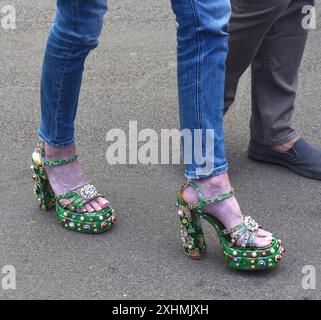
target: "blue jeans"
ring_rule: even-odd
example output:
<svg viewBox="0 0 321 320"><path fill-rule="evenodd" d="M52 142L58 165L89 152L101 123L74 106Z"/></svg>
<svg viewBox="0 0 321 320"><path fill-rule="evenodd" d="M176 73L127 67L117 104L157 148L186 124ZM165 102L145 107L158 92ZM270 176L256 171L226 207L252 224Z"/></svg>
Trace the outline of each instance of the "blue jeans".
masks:
<svg viewBox="0 0 321 320"><path fill-rule="evenodd" d="M178 76L180 119L182 131L191 131L192 140L184 140L184 148L193 153L190 161L185 161L185 176L190 179L196 179L220 174L227 171L228 167L225 156L223 122L224 98L225 64L227 53L228 36L227 32L230 15L230 0L172 0L172 5L178 24L177 38L178 48ZM47 44L42 73L41 90L41 121L39 131L40 138L49 144L59 147L66 147L74 143L75 139L74 127L85 60L87 56L98 44L98 39L102 29L104 16L107 11L107 0L58 0L56 17L52 26Z"/></svg>

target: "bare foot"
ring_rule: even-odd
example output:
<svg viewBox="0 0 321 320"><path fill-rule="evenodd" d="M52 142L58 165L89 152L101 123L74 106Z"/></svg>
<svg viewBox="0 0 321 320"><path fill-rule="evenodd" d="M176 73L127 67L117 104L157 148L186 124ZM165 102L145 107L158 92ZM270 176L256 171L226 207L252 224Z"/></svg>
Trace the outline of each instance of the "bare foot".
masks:
<svg viewBox="0 0 321 320"><path fill-rule="evenodd" d="M203 207L204 212L212 214L216 218L227 228L232 228L242 223L243 219L240 207L235 197L234 196L223 201ZM202 193L204 199L210 199L223 193L231 191L232 188L230 184L229 178L227 173L225 173L220 175L203 179L195 180L194 181L198 186ZM270 245L272 240L272 235L271 233L260 228L258 231L254 240L254 245L257 247L265 247ZM183 193L183 197L186 202L191 205L195 203L198 199L198 196L195 190L191 187L187 187ZM235 243L240 246L243 240L243 236Z"/></svg>
<svg viewBox="0 0 321 320"><path fill-rule="evenodd" d="M45 169L48 175L49 181L52 188L56 196L59 195L64 194L83 186L87 181L85 174L78 160L66 165L49 167ZM45 144L45 161L64 160L71 159L75 154L76 149L75 145L65 148L57 148L47 144ZM109 205L109 201L102 197L100 197L87 203L83 208L83 212L98 212L108 207ZM66 203L62 200L61 203L63 205Z"/></svg>

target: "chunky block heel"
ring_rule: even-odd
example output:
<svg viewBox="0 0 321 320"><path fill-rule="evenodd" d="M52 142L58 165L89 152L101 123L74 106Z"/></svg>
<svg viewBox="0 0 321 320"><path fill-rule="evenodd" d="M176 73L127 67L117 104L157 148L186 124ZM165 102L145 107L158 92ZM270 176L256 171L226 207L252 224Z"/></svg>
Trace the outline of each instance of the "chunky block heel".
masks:
<svg viewBox="0 0 321 320"><path fill-rule="evenodd" d="M35 153L32 156L32 164L31 168L33 172L34 188L34 195L36 196L40 208L45 211L48 211L54 207L56 202L55 199L55 195L51 187L46 173L42 166L39 158L39 154Z"/></svg>
<svg viewBox="0 0 321 320"><path fill-rule="evenodd" d="M201 217L212 225L219 237L222 252L227 264L231 269L242 270L259 270L275 268L279 263L285 254L285 250L280 239L273 237L270 246L266 247L254 247L254 241L256 234L260 227L250 216L245 216L242 223L232 228L226 229L220 221L210 214L203 212L203 207L210 204L219 202L234 196L234 191L227 192L209 200L204 200L200 191L196 183L190 181L181 187L177 200L178 214L181 226L181 238L185 252L190 258L196 259L200 259L206 248L204 236L201 223ZM189 185L198 193L198 200L195 204L190 205L183 200L183 192ZM242 239L241 246L235 245L239 239Z"/></svg>
<svg viewBox="0 0 321 320"><path fill-rule="evenodd" d="M45 168L55 166L60 166L68 164L76 160L77 156L67 160L45 161L44 148L40 142L32 155L32 163L33 177L35 184L34 189L34 193L39 203L40 208L47 211L56 206L56 212L59 224L68 230L76 231L81 233L94 234L104 233L112 228L117 219L113 209L110 206L98 212L82 212L85 204L97 198L102 196L93 185L88 183L80 188L58 196L55 196L49 181ZM60 201L65 201L63 206Z"/></svg>
<svg viewBox="0 0 321 320"><path fill-rule="evenodd" d="M203 231L201 223L200 217L197 212L188 210L189 209L181 204L179 199L177 205L178 210L177 212L179 217L181 226L180 231L180 235L181 239L185 252L190 258L194 259L199 260L204 253L206 249L206 245Z"/></svg>

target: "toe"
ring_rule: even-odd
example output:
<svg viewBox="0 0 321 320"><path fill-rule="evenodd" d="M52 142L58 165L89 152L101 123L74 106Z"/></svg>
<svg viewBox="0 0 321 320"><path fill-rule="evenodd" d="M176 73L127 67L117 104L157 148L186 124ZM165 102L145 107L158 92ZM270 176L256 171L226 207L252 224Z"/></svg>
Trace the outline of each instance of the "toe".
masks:
<svg viewBox="0 0 321 320"><path fill-rule="evenodd" d="M254 245L257 247L266 247L270 245L271 245L272 237L263 237L265 238L260 237L256 237L254 241Z"/></svg>
<svg viewBox="0 0 321 320"><path fill-rule="evenodd" d="M108 207L109 207L109 201L102 197L97 198L96 200L100 206L104 209Z"/></svg>
<svg viewBox="0 0 321 320"><path fill-rule="evenodd" d="M102 208L98 202L99 201L94 200L90 202L90 204L94 209L97 213L98 212L102 210Z"/></svg>
<svg viewBox="0 0 321 320"><path fill-rule="evenodd" d="M90 205L92 204L89 203L85 204L86 211L90 213L94 212L96 210Z"/></svg>
<svg viewBox="0 0 321 320"><path fill-rule="evenodd" d="M259 247L265 247L270 245L272 241L272 235L267 235L269 236L260 237L256 236L254 240L254 246ZM242 244L242 240L244 239L244 236L242 236L237 242L236 244L239 246L243 245Z"/></svg>
<svg viewBox="0 0 321 320"><path fill-rule="evenodd" d="M272 236L272 233L269 232L265 230L260 228L259 230L258 228L257 235L256 233L257 237L263 237Z"/></svg>
<svg viewBox="0 0 321 320"><path fill-rule="evenodd" d="M62 199L61 201L60 199L60 204L65 207L69 206L68 205L68 201L66 199Z"/></svg>

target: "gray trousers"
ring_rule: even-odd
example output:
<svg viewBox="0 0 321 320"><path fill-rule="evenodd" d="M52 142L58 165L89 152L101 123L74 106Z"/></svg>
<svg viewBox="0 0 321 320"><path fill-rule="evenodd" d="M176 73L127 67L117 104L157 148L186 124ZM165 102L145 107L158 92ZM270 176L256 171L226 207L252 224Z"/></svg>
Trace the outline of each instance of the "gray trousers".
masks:
<svg viewBox="0 0 321 320"><path fill-rule="evenodd" d="M231 0L233 13L230 24L229 54L227 61L227 67L225 91L225 112L234 101L237 87L240 77L251 64L252 77L252 113L250 125L251 129L251 139L259 143L267 145L275 145L287 143L296 137L296 133L292 126L292 120L298 80L298 72L307 40L308 30L304 30L302 26L302 7L306 5L313 5L315 0Z"/></svg>

